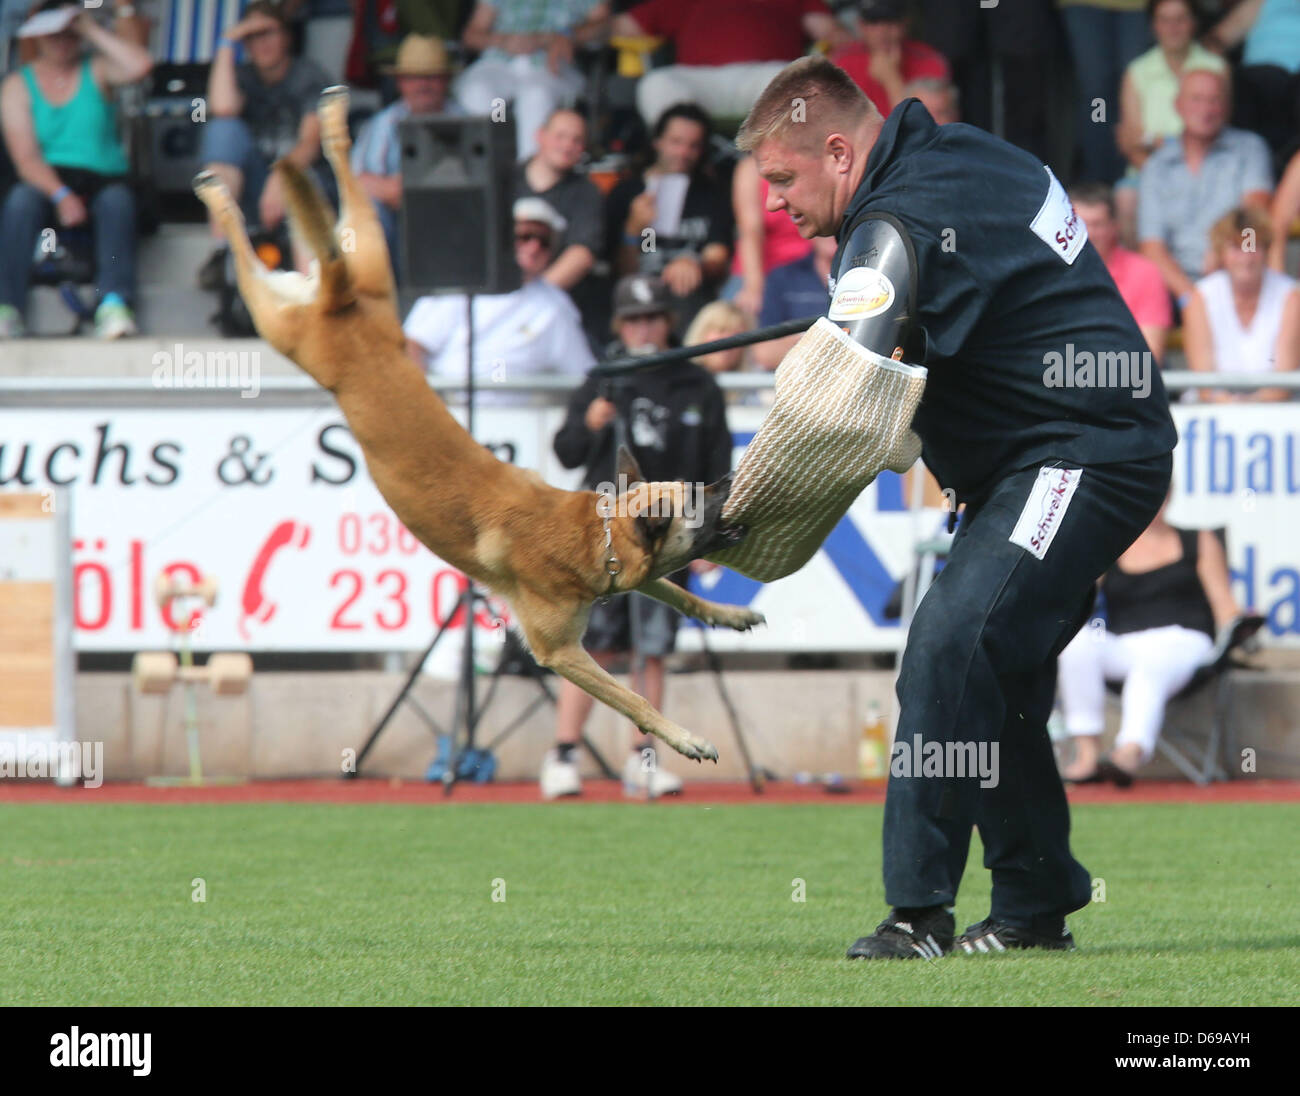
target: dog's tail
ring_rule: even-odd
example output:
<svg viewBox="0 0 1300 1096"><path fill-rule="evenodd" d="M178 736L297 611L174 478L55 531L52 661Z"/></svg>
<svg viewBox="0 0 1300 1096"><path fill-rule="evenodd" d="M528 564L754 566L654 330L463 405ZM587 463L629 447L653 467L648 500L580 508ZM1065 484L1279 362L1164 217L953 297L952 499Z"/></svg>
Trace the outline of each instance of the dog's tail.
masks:
<svg viewBox="0 0 1300 1096"><path fill-rule="evenodd" d="M346 266L333 231L330 214L324 199L313 182L298 166L281 158L273 168L279 175L289 209L291 223L305 244L319 261L321 285L318 303L326 312L336 311L352 303L355 297Z"/></svg>

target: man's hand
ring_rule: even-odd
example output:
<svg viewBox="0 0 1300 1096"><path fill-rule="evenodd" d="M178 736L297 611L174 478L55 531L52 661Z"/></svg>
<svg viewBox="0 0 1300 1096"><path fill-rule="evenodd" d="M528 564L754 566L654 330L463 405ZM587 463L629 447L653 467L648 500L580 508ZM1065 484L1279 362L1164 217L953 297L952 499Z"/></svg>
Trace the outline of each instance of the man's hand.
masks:
<svg viewBox="0 0 1300 1096"><path fill-rule="evenodd" d="M592 401L587 410L584 419L585 424L590 431L594 433L603 429L614 417L616 413L615 405L610 401L602 397L598 397Z"/></svg>
<svg viewBox="0 0 1300 1096"><path fill-rule="evenodd" d="M702 283L702 270L700 262L693 256L683 255L669 262L662 272L663 281L676 296L684 297L695 291Z"/></svg>
<svg viewBox="0 0 1300 1096"><path fill-rule="evenodd" d="M264 187L258 203L259 217L263 228L274 228L283 219L285 210L278 175L272 174Z"/></svg>
<svg viewBox="0 0 1300 1096"><path fill-rule="evenodd" d="M232 42L238 42L250 35L270 30L278 29L280 25L276 20L261 12L255 12L239 21L227 31L224 36Z"/></svg>
<svg viewBox="0 0 1300 1096"><path fill-rule="evenodd" d="M56 207L56 211L60 224L66 227L71 227L83 224L87 221L88 215L86 207L82 199L76 193L69 193L60 200Z"/></svg>
<svg viewBox="0 0 1300 1096"><path fill-rule="evenodd" d="M655 196L647 190L638 195L630 204L625 225L626 235L637 236L646 228L652 225L657 211L657 205Z"/></svg>

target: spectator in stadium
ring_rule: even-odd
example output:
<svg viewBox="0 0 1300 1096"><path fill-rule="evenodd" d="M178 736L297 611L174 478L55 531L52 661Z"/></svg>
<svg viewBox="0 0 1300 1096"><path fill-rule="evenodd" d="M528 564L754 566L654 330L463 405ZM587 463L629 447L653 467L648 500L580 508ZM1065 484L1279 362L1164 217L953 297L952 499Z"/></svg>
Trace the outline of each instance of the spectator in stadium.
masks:
<svg viewBox="0 0 1300 1096"><path fill-rule="evenodd" d="M1294 226L1300 221L1300 151L1290 161L1277 188L1272 208L1273 243L1269 255L1269 264L1276 271L1285 273L1286 247Z"/></svg>
<svg viewBox="0 0 1300 1096"><path fill-rule="evenodd" d="M1269 205L1272 183L1268 148L1260 136L1227 126L1228 88L1226 75L1202 70L1184 73L1175 105L1184 127L1180 137L1168 139L1150 155L1142 169L1139 185L1138 236L1141 252L1159 267L1166 286L1183 308L1190 296L1194 281L1208 271L1209 229L1224 214L1240 205Z"/></svg>
<svg viewBox="0 0 1300 1096"><path fill-rule="evenodd" d="M1220 21L1204 39L1204 44L1216 52L1226 52L1244 41L1237 81L1235 124L1260 134L1275 155L1281 157L1300 134L1300 5L1293 0L1241 0Z"/></svg>
<svg viewBox="0 0 1300 1096"><path fill-rule="evenodd" d="M459 40L469 13L469 0L350 0L352 14L350 40L347 50L345 68L346 82L355 87L372 88L379 84L385 101L391 101L397 94L388 77L381 77L382 70L395 62L396 52L405 36L412 33L446 42Z"/></svg>
<svg viewBox="0 0 1300 1096"><path fill-rule="evenodd" d="M401 150L399 135L399 123L413 115L448 114L459 115L465 112L448 94L450 67L445 47L439 39L411 34L403 40L394 64L383 70L396 79L399 98L370 119L362 129L352 149L351 166L360 183L373 200L383 228L394 268L398 270L398 214L402 199Z"/></svg>
<svg viewBox="0 0 1300 1096"><path fill-rule="evenodd" d="M1231 592L1230 577L1223 546L1214 532L1179 529L1165 522L1168 499L1151 524L1098 581L1108 610L1105 627L1084 626L1059 657L1058 695L1066 728L1073 740L1073 758L1061 775L1072 784L1111 781L1125 787L1154 753L1168 701L1185 686L1213 649L1217 632L1243 616ZM1100 757L1099 741L1105 726L1105 681L1123 681L1121 726L1110 757Z"/></svg>
<svg viewBox="0 0 1300 1096"><path fill-rule="evenodd" d="M1211 245L1220 268L1196 282L1184 315L1184 338L1189 368L1194 371L1245 374L1293 372L1300 366L1300 291L1292 279L1267 267L1266 259L1272 239L1272 227L1264 211L1242 208L1224 215L1211 229ZM1285 388L1273 387L1249 391L1199 390L1200 400L1210 402L1285 401L1293 395Z"/></svg>
<svg viewBox="0 0 1300 1096"><path fill-rule="evenodd" d="M704 306L696 315L684 336L683 345L689 347L745 333L754 328L754 318L731 301L719 300ZM737 347L702 355L691 360L714 374L741 371L745 368L746 347Z"/></svg>
<svg viewBox="0 0 1300 1096"><path fill-rule="evenodd" d="M1119 118L1121 79L1127 66L1150 44L1150 34L1143 0L1058 0L1074 69L1075 140L1080 178L1114 184L1125 168L1116 143L1116 124Z"/></svg>
<svg viewBox="0 0 1300 1096"><path fill-rule="evenodd" d="M604 195L578 167L587 151L587 123L581 114L569 108L557 108L537 131L535 155L517 164L514 197L535 197L543 199L561 214L568 224L557 243L555 254L543 277L550 283L570 294L582 315L587 332L599 346L608 335L609 315L607 279L596 272L597 259L604 251Z"/></svg>
<svg viewBox="0 0 1300 1096"><path fill-rule="evenodd" d="M573 63L574 48L599 36L610 17L606 0L568 0L543 4L533 0L479 0L462 37L465 48L482 55L463 72L457 84L457 96L471 114L491 115L496 101L512 102L517 128L518 157L525 160L536 151L536 133L558 105L572 105L585 86L584 79Z"/></svg>
<svg viewBox="0 0 1300 1096"><path fill-rule="evenodd" d="M320 128L315 109L321 92L331 81L313 61L291 56L289 27L279 6L269 0L255 0L219 44L209 77L207 109L209 117L203 127L200 156L207 169L220 177L239 204L248 224L270 229L281 225L287 209L279 180L269 169L280 158L288 159L304 170L313 172L327 193L332 193L332 178L325 170L320 154ZM218 289L224 266L224 248L218 248L198 274L201 288ZM243 45L250 61L235 65L236 45ZM210 226L214 238L221 238L214 219Z"/></svg>
<svg viewBox="0 0 1300 1096"><path fill-rule="evenodd" d="M759 175L752 156L746 155L735 166L732 178L732 208L736 226L736 249L731 278L721 293L724 298L728 297L752 316L757 316L762 306L765 280L770 270L808 255L812 244L802 237L785 211L772 212L767 209L769 183Z"/></svg>
<svg viewBox="0 0 1300 1096"><path fill-rule="evenodd" d="M1113 189L1104 183L1082 183L1070 188L1069 196L1075 210L1086 226L1088 237L1099 253L1144 337L1157 364L1162 363L1169 330L1172 325L1171 302L1159 269L1152 261L1121 246Z"/></svg>
<svg viewBox="0 0 1300 1096"><path fill-rule="evenodd" d="M554 440L554 452L566 468L585 467L584 486L589 489L616 483L615 416L625 423L627 444L647 480L682 480L697 490L725 475L731 468L732 444L722 392L710 372L690 362L673 362L630 374L618 393L609 390L607 380L590 376L571 398L565 422ZM644 658L644 682L635 685L655 709L662 711L665 657L673 651L678 618L676 610L638 593L593 604L584 643L596 661L608 669L619 655L640 653ZM653 275L635 274L619 280L614 299L615 354L646 354L669 348L672 330L671 297L665 284ZM590 695L567 681L561 683L557 712L557 743L543 761L540 779L543 799L581 794L576 749L594 701ZM637 734L622 773L627 795L666 795L681 791L682 780L657 766L651 739ZM638 626L635 647L631 621L633 599L637 605ZM713 566L697 560L691 570L704 571ZM668 577L682 584L686 571Z"/></svg>
<svg viewBox="0 0 1300 1096"><path fill-rule="evenodd" d="M143 79L153 67L148 51L101 27L79 7L51 0L40 5L17 32L35 43L36 57L0 83L0 126L18 178L5 196L0 220L0 338L20 337L33 257L41 230L51 224L51 212L59 229L91 224L99 300L94 316L95 334L108 339L136 333L131 305L135 287L136 205L126 177L130 168L119 138L110 89Z"/></svg>
<svg viewBox="0 0 1300 1096"><path fill-rule="evenodd" d="M1184 124L1175 106L1183 73L1198 70L1227 73L1227 65L1222 59L1196 42L1197 14L1190 0L1148 0L1147 9L1155 45L1128 64L1120 86L1120 117L1115 132L1116 143L1127 164L1126 174L1117 186L1115 200L1123 240L1133 241L1137 211L1139 172L1149 157L1165 139L1180 137Z"/></svg>
<svg viewBox="0 0 1300 1096"><path fill-rule="evenodd" d="M521 288L507 294L486 294L474 296L474 372L476 384L483 384L481 404L504 406L527 401L515 393L490 391L492 384L539 374L582 374L595 364L576 309L568 295L545 280L543 273L549 264L558 238L567 226L563 217L540 198L518 199L513 206L515 255L523 277ZM458 293L419 298L404 323L408 353L423 369L434 375L461 377L465 374L468 335L466 297Z"/></svg>
<svg viewBox="0 0 1300 1096"><path fill-rule="evenodd" d="M805 257L775 269L767 279L759 322L764 327L810 316L826 314L830 302L828 288L831 266L838 245L835 236L814 237L812 250ZM802 335L796 334L759 343L755 348L755 360L764 369L774 370Z"/></svg>
<svg viewBox="0 0 1300 1096"><path fill-rule="evenodd" d="M857 7L857 41L832 53L831 60L845 70L885 117L906 96L905 89L908 82L922 78L948 81L950 74L948 63L938 51L922 42L907 37L907 14L904 0L859 0Z"/></svg>
<svg viewBox="0 0 1300 1096"><path fill-rule="evenodd" d="M647 72L637 85L637 107L649 127L673 104L684 101L697 103L713 116L741 118L772 77L787 63L805 52L805 40L824 41L834 46L851 44L852 36L835 19L823 0L767 0L757 12L753 0L648 0L613 18L612 34L625 37L654 36L669 39L674 47L676 63Z"/></svg>
<svg viewBox="0 0 1300 1096"><path fill-rule="evenodd" d="M912 80L904 87L902 98L918 97L939 126L960 121L960 97L956 86L948 80L929 77L923 77Z"/></svg>
<svg viewBox="0 0 1300 1096"><path fill-rule="evenodd" d="M612 268L621 274L637 272L660 275L671 293L678 327L683 329L702 305L715 298L728 273L733 233L731 206L727 193L707 168L705 158L712 123L707 114L693 103L680 103L663 112L654 127L653 146L655 159L649 168L618 183L609 195L606 206L607 242Z"/></svg>

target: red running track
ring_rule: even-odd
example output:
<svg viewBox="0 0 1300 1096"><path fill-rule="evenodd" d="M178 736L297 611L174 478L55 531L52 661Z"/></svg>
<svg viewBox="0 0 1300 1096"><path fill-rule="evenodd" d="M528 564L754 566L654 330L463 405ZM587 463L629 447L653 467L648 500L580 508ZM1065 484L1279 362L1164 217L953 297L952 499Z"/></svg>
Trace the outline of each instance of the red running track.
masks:
<svg viewBox="0 0 1300 1096"><path fill-rule="evenodd" d="M338 779L267 781L199 787L155 787L138 783L107 783L96 789L64 788L47 781L0 780L0 803L50 803L73 804L132 803L144 804L243 803L397 804L520 803L541 802L536 782L456 785L450 797L439 786L420 781L378 778ZM1253 780L1218 783L1201 789L1185 782L1138 782L1127 790L1101 785L1069 788L1071 804L1161 803L1300 803L1300 780ZM739 803L778 804L879 804L884 802L884 787L849 783L845 792L831 793L821 786L773 782L758 796L747 784L699 782L687 784L684 795L660 799L661 804L716 805ZM580 802L624 802L620 783L606 780L586 780Z"/></svg>

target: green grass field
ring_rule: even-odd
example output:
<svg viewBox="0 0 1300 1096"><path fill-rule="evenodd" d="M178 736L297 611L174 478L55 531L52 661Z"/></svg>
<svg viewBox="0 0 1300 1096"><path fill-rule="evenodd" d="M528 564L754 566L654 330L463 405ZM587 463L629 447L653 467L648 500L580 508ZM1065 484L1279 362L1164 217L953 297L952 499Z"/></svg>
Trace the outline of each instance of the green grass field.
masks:
<svg viewBox="0 0 1300 1096"><path fill-rule="evenodd" d="M1221 1005L1294 1003L1300 971L1299 807L1290 805L1094 806L1074 809L1075 852L1105 884L1106 898L1071 918L1080 951L946 959L933 963L848 963L842 952L881 918L880 808L856 806L645 806L595 804L425 807L276 805L168 806L0 806L0 948L6 959L5 1005L260 1004L972 1004ZM989 882L976 839L958 911L959 927L985 916ZM793 880L805 880L806 902L792 902ZM206 902L192 901L198 878L206 886ZM493 901L494 880L504 880L504 901Z"/></svg>

